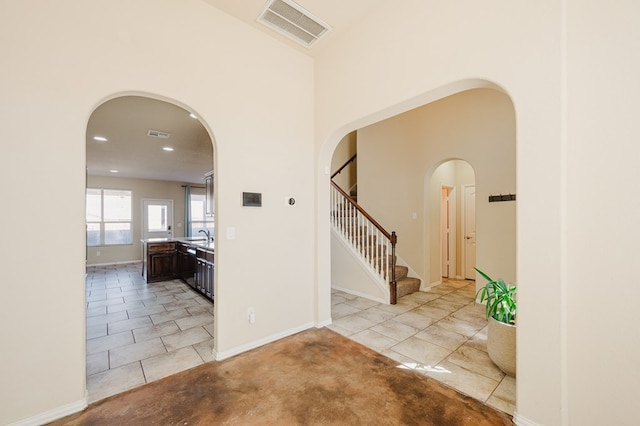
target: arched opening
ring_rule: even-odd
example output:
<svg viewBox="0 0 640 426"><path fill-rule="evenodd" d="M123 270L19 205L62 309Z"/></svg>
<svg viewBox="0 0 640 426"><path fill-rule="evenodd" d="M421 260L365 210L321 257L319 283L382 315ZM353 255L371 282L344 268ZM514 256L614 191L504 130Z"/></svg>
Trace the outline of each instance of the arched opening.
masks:
<svg viewBox="0 0 640 426"><path fill-rule="evenodd" d="M472 166L466 161L457 159L445 161L437 167L431 176L427 196L434 211L431 217L439 219L430 222L431 230L430 234L434 240L431 245L435 248L437 242L441 250L434 249L433 253L439 256L439 260L434 257L432 264L440 266L440 274L443 279L475 279L476 241L475 210L475 174ZM439 208L439 214L434 209Z"/></svg>
<svg viewBox="0 0 640 426"><path fill-rule="evenodd" d="M210 297L196 285L199 262L194 248L206 246L212 253L215 235L214 146L212 136L195 112L175 102L137 93L112 96L96 107L88 120L86 138L87 238L86 261L87 342L86 347L88 400L92 402L211 360L214 340L214 319L213 289ZM213 260L202 268L212 289L215 282ZM147 241L155 241L164 251L151 254ZM209 240L199 230L206 230L213 238ZM193 256L185 249L194 247ZM199 278L203 288L205 279Z"/></svg>
<svg viewBox="0 0 640 426"><path fill-rule="evenodd" d="M358 202L378 221L398 234L398 255L421 281L420 290L394 305L376 303L376 299L361 289L357 292L331 290L332 329L391 357L408 368L414 368L478 399L511 413L515 407L515 380L503 373L491 363L484 347L486 321L482 307L473 303L476 287L473 267L476 262L485 269L494 270L511 280L515 277L515 203L487 203L488 195L515 192L515 113L510 97L494 86L483 85L450 92L436 99L429 99L437 92L442 94L446 88L424 96L426 102L391 116L393 108L354 123L356 137ZM465 223L460 215L456 214L455 261L447 272L448 280L443 280L442 245L442 203L443 189L457 200L456 207L460 214L469 206L469 217L478 220ZM335 280L335 245L331 240L331 279ZM465 251L463 242L470 235L475 253ZM331 158L341 151L342 138ZM488 392L476 392L481 382ZM473 244L476 235L472 229L475 222L477 233L477 244ZM388 115L382 121L372 121L381 115Z"/></svg>

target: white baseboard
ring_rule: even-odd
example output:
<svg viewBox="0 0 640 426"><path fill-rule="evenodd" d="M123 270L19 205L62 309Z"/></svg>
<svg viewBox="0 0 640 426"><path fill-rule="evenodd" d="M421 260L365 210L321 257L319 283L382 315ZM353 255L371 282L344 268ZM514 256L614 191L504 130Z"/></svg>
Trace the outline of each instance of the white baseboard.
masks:
<svg viewBox="0 0 640 426"><path fill-rule="evenodd" d="M327 319L327 320L315 323L315 327L317 328L321 328L330 326L332 323L332 318Z"/></svg>
<svg viewBox="0 0 640 426"><path fill-rule="evenodd" d="M513 420L516 425L519 426L539 426L538 424L522 416L521 416L514 412L513 416Z"/></svg>
<svg viewBox="0 0 640 426"><path fill-rule="evenodd" d="M111 262L104 263L100 263L86 264L87 267L105 266L116 265L133 264L138 263L142 263L142 260L131 260L127 261Z"/></svg>
<svg viewBox="0 0 640 426"><path fill-rule="evenodd" d="M244 344L223 352L212 351L215 360L220 361L267 344L281 339L314 327L317 325L312 322L301 326L286 330L250 343Z"/></svg>
<svg viewBox="0 0 640 426"><path fill-rule="evenodd" d="M88 405L86 395L84 399L65 405L29 418L20 420L10 424L7 426L36 426L46 424L64 417L84 410Z"/></svg>

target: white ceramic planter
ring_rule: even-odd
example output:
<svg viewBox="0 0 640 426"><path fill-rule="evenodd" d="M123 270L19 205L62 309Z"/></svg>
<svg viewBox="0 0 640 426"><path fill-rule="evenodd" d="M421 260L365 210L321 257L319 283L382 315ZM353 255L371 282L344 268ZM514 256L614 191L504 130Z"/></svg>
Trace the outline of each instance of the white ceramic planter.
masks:
<svg viewBox="0 0 640 426"><path fill-rule="evenodd" d="M516 373L516 326L499 322L490 317L488 328L487 347L489 357L502 371L508 375L515 377Z"/></svg>

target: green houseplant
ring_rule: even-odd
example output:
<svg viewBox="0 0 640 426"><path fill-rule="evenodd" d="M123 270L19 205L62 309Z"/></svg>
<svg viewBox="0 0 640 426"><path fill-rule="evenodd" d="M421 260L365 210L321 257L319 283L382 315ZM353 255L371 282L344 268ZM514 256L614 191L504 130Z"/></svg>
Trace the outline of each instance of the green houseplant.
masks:
<svg viewBox="0 0 640 426"><path fill-rule="evenodd" d="M487 320L493 318L498 321L507 324L515 325L516 315L516 288L513 284L508 284L501 278L494 280L478 268L474 268L487 282L484 287L480 288L476 294L476 300L482 303L486 300L486 316Z"/></svg>
<svg viewBox="0 0 640 426"><path fill-rule="evenodd" d="M487 337L487 350L490 358L504 373L515 377L516 371L516 315L517 311L516 296L517 289L515 285L506 283L502 278L495 280L479 269L474 269L488 282L477 291L475 301L486 302L486 317L489 322Z"/></svg>

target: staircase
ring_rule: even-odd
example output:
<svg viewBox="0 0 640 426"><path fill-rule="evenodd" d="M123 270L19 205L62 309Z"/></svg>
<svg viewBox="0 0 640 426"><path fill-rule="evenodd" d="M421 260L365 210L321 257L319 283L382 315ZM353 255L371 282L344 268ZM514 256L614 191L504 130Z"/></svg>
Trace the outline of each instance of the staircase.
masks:
<svg viewBox="0 0 640 426"><path fill-rule="evenodd" d="M397 297L398 299L409 294L419 291L421 283L420 279L412 277L408 277L409 268L405 266L399 265L395 265L397 288Z"/></svg>
<svg viewBox="0 0 640 426"><path fill-rule="evenodd" d="M376 279L380 287L388 291L390 304L395 304L397 299L419 290L421 283L420 279L408 276L409 267L397 264L397 257L395 253L395 246L397 239L395 232L389 233L355 202L351 195L342 190L332 181L331 203L332 207L332 224L335 231L357 255L363 265Z"/></svg>

